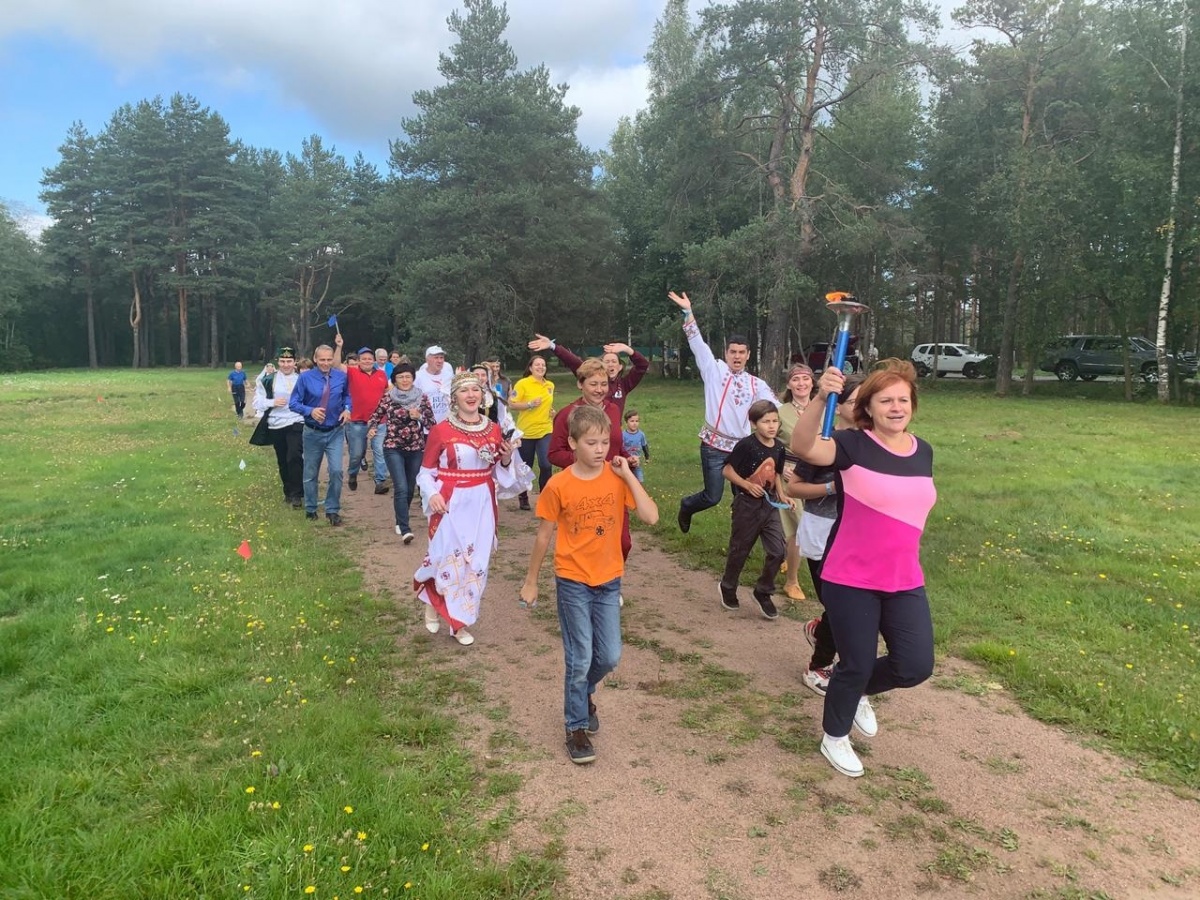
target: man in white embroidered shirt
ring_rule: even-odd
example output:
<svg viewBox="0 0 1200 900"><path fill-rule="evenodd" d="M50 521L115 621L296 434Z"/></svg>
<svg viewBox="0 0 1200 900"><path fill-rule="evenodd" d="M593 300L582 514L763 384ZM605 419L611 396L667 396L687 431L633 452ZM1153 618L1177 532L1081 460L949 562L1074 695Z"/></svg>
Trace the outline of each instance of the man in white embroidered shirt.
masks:
<svg viewBox="0 0 1200 900"><path fill-rule="evenodd" d="M705 403L705 426L699 431L701 464L704 478L704 489L681 500L677 519L681 532L688 533L694 514L719 504L725 484L722 472L728 456L737 441L751 434L747 411L755 401L765 399L780 405L771 388L763 381L745 370L750 355L746 338L732 334L727 341L724 361L717 360L701 335L687 293L677 294L672 291L667 295L683 312L685 333L704 385Z"/></svg>

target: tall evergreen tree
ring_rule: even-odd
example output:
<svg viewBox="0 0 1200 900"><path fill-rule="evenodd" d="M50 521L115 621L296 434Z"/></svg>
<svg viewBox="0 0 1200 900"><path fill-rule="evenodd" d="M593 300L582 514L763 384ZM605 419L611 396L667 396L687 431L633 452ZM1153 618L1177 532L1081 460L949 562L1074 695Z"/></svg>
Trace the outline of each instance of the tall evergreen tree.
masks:
<svg viewBox="0 0 1200 900"><path fill-rule="evenodd" d="M596 327L595 340L608 333L613 292L603 276L613 262L612 223L602 211L592 181L593 159L575 138L579 109L566 104L566 85L553 85L544 66L518 72L516 56L503 36L509 21L506 7L487 0L465 0L465 13L453 12L447 23L457 42L438 61L445 85L413 95L420 114L403 122L407 139L392 143L392 167L405 183L396 186L410 204L404 225L403 292L420 312L423 337L455 340L468 356L477 356L499 342L515 349L531 330L572 332L583 337L586 323ZM580 315L586 297L589 313Z"/></svg>

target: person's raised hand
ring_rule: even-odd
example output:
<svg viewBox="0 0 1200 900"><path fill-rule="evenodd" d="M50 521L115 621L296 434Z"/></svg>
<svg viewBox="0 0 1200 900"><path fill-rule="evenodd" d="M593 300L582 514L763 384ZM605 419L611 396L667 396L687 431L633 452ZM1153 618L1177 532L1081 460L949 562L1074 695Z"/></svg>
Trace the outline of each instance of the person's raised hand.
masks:
<svg viewBox="0 0 1200 900"><path fill-rule="evenodd" d="M548 337L535 333L535 338L527 343L528 349L536 351L544 351L550 349L551 341Z"/></svg>
<svg viewBox="0 0 1200 900"><path fill-rule="evenodd" d="M632 354L633 350L630 346L624 343L614 342L603 345L603 349L604 353L610 353L619 354L621 353Z"/></svg>
<svg viewBox="0 0 1200 900"><path fill-rule="evenodd" d="M818 399L824 400L831 394L841 394L844 387L845 379L841 371L837 367L829 366L823 372L818 382Z"/></svg>
<svg viewBox="0 0 1200 900"><path fill-rule="evenodd" d="M682 309L690 311L692 307L691 302L686 292L679 294L673 291L668 292L668 297L678 306Z"/></svg>
<svg viewBox="0 0 1200 900"><path fill-rule="evenodd" d="M342 347L344 342L344 338L339 331L334 338L334 343L336 347Z"/></svg>

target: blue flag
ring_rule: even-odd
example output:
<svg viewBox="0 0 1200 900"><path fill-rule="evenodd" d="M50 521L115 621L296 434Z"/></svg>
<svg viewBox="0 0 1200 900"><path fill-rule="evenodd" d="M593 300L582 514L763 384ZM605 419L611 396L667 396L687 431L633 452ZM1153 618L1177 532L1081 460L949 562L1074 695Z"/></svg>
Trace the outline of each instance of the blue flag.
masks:
<svg viewBox="0 0 1200 900"><path fill-rule="evenodd" d="M327 323L328 327L332 327L336 328L338 324L337 317L336 315L331 315L329 318Z"/></svg>

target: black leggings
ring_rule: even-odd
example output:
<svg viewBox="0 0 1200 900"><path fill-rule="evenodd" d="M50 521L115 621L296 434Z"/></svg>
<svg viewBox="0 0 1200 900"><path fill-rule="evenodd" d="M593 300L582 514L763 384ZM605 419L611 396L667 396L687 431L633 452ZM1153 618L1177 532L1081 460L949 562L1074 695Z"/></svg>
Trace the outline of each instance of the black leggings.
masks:
<svg viewBox="0 0 1200 900"><path fill-rule="evenodd" d="M850 587L826 581L823 586L827 613L840 656L826 692L823 719L824 732L835 739L849 735L860 698L885 692L894 688L916 686L932 675L934 661L933 632L929 606L924 586L905 591L887 592ZM877 656L878 639L881 634L888 650L884 656Z"/></svg>

